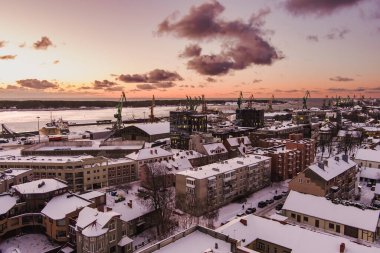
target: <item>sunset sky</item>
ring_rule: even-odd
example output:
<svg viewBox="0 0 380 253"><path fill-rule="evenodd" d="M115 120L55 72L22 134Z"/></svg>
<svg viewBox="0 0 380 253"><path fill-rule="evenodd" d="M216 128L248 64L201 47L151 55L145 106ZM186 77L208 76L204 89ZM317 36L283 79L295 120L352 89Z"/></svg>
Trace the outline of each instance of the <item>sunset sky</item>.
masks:
<svg viewBox="0 0 380 253"><path fill-rule="evenodd" d="M255 98L276 97L300 97L309 89L312 97L359 95L380 97L380 0L237 0L201 1L179 0L44 0L2 1L0 20L0 99L94 98L102 99L119 97L122 89L126 92L127 98L150 98L153 94L158 98L183 98L187 95L191 96L204 94L208 98L236 98L241 90L246 97L252 93Z"/></svg>

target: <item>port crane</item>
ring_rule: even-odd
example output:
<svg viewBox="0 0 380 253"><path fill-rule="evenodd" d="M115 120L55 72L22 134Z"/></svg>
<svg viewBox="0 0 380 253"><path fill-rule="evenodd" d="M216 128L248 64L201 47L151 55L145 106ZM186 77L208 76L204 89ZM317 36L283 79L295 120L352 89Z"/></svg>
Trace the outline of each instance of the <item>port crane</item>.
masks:
<svg viewBox="0 0 380 253"><path fill-rule="evenodd" d="M308 89L305 93L305 94L303 98L303 109L308 109L307 106L307 102L308 98L309 98L311 97L310 92Z"/></svg>
<svg viewBox="0 0 380 253"><path fill-rule="evenodd" d="M124 126L122 118L122 110L123 106L126 101L126 97L124 91L123 91L120 98L119 102L116 107L117 111L114 115L114 117L116 120L116 122L114 124L114 129L117 130L121 129Z"/></svg>

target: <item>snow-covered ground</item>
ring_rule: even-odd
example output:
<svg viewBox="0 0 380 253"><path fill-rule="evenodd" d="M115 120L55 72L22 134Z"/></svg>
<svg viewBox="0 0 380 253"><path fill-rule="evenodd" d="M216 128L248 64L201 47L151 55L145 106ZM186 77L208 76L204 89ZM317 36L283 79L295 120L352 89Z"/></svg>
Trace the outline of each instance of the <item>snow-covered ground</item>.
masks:
<svg viewBox="0 0 380 253"><path fill-rule="evenodd" d="M246 210L247 208L254 207L259 211L261 210L257 206L258 202L267 200L272 199L275 195L283 193L281 191L288 191L288 184L289 180L286 181L277 183L273 183L272 185L252 194L247 198L247 202L242 204L236 203L231 203L219 209L219 214L218 218L214 222L214 227L220 227L221 223L232 219L239 213ZM244 209L242 208L244 204ZM276 193L277 190L277 194Z"/></svg>
<svg viewBox="0 0 380 253"><path fill-rule="evenodd" d="M13 237L6 240L0 243L0 252L5 253L42 253L53 249L59 246L51 242L50 242L46 236L42 234L28 234L17 237Z"/></svg>
<svg viewBox="0 0 380 253"><path fill-rule="evenodd" d="M370 205L374 196L374 191L371 191L371 187L367 187L367 183L365 182L360 182L361 189L361 197L359 202L364 204L366 205Z"/></svg>

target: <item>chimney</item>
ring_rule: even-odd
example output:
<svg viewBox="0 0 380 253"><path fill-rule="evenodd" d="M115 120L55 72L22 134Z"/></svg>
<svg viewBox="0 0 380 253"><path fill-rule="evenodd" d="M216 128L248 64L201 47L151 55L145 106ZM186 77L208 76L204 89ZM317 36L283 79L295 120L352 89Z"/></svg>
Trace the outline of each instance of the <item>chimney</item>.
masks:
<svg viewBox="0 0 380 253"><path fill-rule="evenodd" d="M340 246L340 253L344 253L345 251L345 243L341 243Z"/></svg>
<svg viewBox="0 0 380 253"><path fill-rule="evenodd" d="M218 243L215 243L215 249L218 249Z"/></svg>
<svg viewBox="0 0 380 253"><path fill-rule="evenodd" d="M323 162L325 167L326 165L328 168L328 160L324 160Z"/></svg>
<svg viewBox="0 0 380 253"><path fill-rule="evenodd" d="M342 160L348 163L348 155L344 154L343 156L342 154Z"/></svg>
<svg viewBox="0 0 380 253"><path fill-rule="evenodd" d="M240 221L243 225L247 226L247 220L245 219L240 219Z"/></svg>
<svg viewBox="0 0 380 253"><path fill-rule="evenodd" d="M157 149L155 149L155 154L158 154Z"/></svg>
<svg viewBox="0 0 380 253"><path fill-rule="evenodd" d="M130 201L129 203L128 201L128 205L131 209L132 207L132 201Z"/></svg>
<svg viewBox="0 0 380 253"><path fill-rule="evenodd" d="M339 162L340 161L340 157L338 155L337 157L336 155L335 160Z"/></svg>
<svg viewBox="0 0 380 253"><path fill-rule="evenodd" d="M323 170L324 170L324 163L322 162L318 162L318 167Z"/></svg>

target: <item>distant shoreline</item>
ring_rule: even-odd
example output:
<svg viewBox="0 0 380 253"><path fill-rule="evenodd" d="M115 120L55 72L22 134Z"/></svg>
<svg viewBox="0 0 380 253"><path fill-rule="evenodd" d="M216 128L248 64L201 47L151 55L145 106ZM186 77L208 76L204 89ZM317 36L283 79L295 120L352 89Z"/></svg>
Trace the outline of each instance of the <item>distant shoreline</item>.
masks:
<svg viewBox="0 0 380 253"><path fill-rule="evenodd" d="M25 111L30 110L82 110L101 109L114 108L118 105L119 101L77 101L55 100L30 100L20 101L4 100L0 100L0 111L25 110ZM156 106L178 106L180 105L185 106L187 102L184 98L181 100L156 100L155 103ZM147 107L151 106L151 100L141 100L139 101L128 101L124 103L124 107ZM227 100L206 100L207 104L223 105L227 102L235 102L238 100L229 99ZM268 103L268 99L258 100L254 100L255 103ZM276 104L282 104L286 101L279 100L274 100L273 103Z"/></svg>

